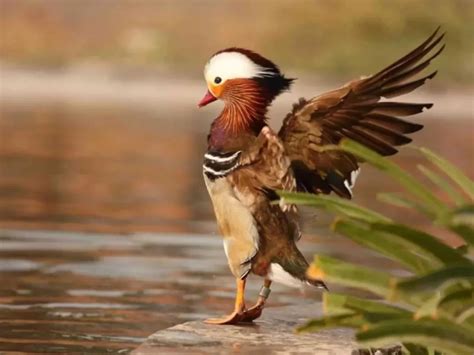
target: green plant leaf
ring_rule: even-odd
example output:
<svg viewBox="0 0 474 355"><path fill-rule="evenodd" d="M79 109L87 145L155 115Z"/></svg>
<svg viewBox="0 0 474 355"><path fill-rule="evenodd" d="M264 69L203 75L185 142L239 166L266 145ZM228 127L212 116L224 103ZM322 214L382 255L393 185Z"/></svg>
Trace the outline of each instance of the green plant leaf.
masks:
<svg viewBox="0 0 474 355"><path fill-rule="evenodd" d="M457 322L460 323L473 327L474 319L474 305L470 304L472 305L467 305L457 316Z"/></svg>
<svg viewBox="0 0 474 355"><path fill-rule="evenodd" d="M391 194L379 194L377 198L388 203L420 212L429 217L437 227L453 231L462 237L467 243L466 247L455 249L445 244L432 235L409 226L394 222L378 213L358 206L354 203L335 196L312 196L308 194L282 194L286 203L298 203L323 208L340 216L333 225L334 230L362 246L383 255L412 271L412 276L395 277L385 272L324 256L317 256L307 272L308 277L321 279L368 291L383 297L386 301L370 300L342 294L326 294L323 299L325 317L309 323L301 329L308 331L342 326L359 329L356 339L364 345L379 347L401 342L412 354L427 355L439 355L444 353L470 354L474 352L474 264L471 259L474 243L474 205L465 202L465 197L446 177L423 166L419 166L420 171L455 202L456 208L444 204L429 188L393 163L355 142L343 141L340 147L330 146L322 150L342 149L368 162L397 180L412 195L407 198ZM458 171L436 156L430 155L432 161L464 190L469 192L472 182Z"/></svg>
<svg viewBox="0 0 474 355"><path fill-rule="evenodd" d="M464 225L458 225L456 226L450 226L449 229L454 232L462 238L467 244L468 250L468 254L473 252L474 244L474 230L468 226Z"/></svg>
<svg viewBox="0 0 474 355"><path fill-rule="evenodd" d="M412 313L404 309L386 304L381 301L372 300L368 300L352 296L330 293L325 293L323 297L323 306L325 317L310 321L298 329L298 331L314 331L338 327L345 327L356 328L370 324L390 319L413 318Z"/></svg>
<svg viewBox="0 0 474 355"><path fill-rule="evenodd" d="M414 277L404 280L400 280L395 283L395 289L405 292L410 291L430 289L430 290L437 289L442 286L442 284L448 281L463 281L474 282L474 265L470 264L471 265L465 265L449 266L421 276Z"/></svg>
<svg viewBox="0 0 474 355"><path fill-rule="evenodd" d="M469 248L467 244L463 244L465 245L461 245L455 248L457 250L464 255L468 254L469 250Z"/></svg>
<svg viewBox="0 0 474 355"><path fill-rule="evenodd" d="M430 169L422 165L418 165L417 167L431 182L439 187L441 191L444 191L451 199L455 204L460 205L466 202L462 195L457 191L453 187L448 181Z"/></svg>
<svg viewBox="0 0 474 355"><path fill-rule="evenodd" d="M466 226L470 228L470 229L474 229L474 205L465 205L453 210L449 215L450 222L448 223L452 226Z"/></svg>
<svg viewBox="0 0 474 355"><path fill-rule="evenodd" d="M425 301L418 309L414 316L415 319L419 319L427 317L432 318L437 318L438 305L441 299L442 295L438 292L434 292L429 298L425 300Z"/></svg>
<svg viewBox="0 0 474 355"><path fill-rule="evenodd" d="M471 354L474 350L474 333L470 329L457 324L441 320L422 320L416 321L399 319L397 320L390 320L372 325L356 334L356 339L362 344L368 346L383 346L400 342L407 343L415 343L430 348L434 348L439 351L449 354Z"/></svg>
<svg viewBox="0 0 474 355"><path fill-rule="evenodd" d="M419 198L427 210L431 211L432 215L437 215L445 213L446 207L429 189L411 175L404 171L399 166L366 147L354 141L343 139L339 145L340 149L355 155L360 158L361 158L380 170L384 171L397 181L408 191L418 198Z"/></svg>
<svg viewBox="0 0 474 355"><path fill-rule="evenodd" d="M283 198L285 203L318 207L334 213L339 213L352 218L373 222L382 221L389 221L390 219L369 209L358 206L351 201L339 198L335 196L323 195L316 195L304 193L295 193L284 191L278 191L279 196Z"/></svg>
<svg viewBox="0 0 474 355"><path fill-rule="evenodd" d="M428 216L431 216L431 211L421 204L415 201L398 195L393 193L377 193L377 199L385 203L404 208L412 209L417 211Z"/></svg>
<svg viewBox="0 0 474 355"><path fill-rule="evenodd" d="M361 245L376 251L398 262L412 270L419 272L425 272L433 269L440 264L433 261L432 258L426 258L420 253L413 253L410 248L411 244L404 239L395 237L389 234L373 230L369 228L365 228L359 223L349 220L337 220L333 225L333 230L344 235L350 239Z"/></svg>
<svg viewBox="0 0 474 355"><path fill-rule="evenodd" d="M469 196L471 200L474 200L474 182L469 179L463 172L448 161L446 159L442 158L430 150L426 148L418 148L425 156L429 160L461 187L462 190Z"/></svg>
<svg viewBox="0 0 474 355"><path fill-rule="evenodd" d="M474 299L473 289L471 284L465 280L460 281L455 279L451 279L446 281L439 287L435 289L430 288L430 296L418 309L415 314L415 319L419 319L425 317L438 318L441 316L449 319L452 321L456 321L457 314L459 310L463 310L466 304L470 304L469 299ZM450 300L449 309L446 305L446 300Z"/></svg>
<svg viewBox="0 0 474 355"><path fill-rule="evenodd" d="M317 331L327 329L344 327L342 328L357 328L364 324L364 318L359 314L352 313L354 314L345 314L332 316L328 316L308 321L307 323L297 328L297 332L306 332Z"/></svg>
<svg viewBox="0 0 474 355"><path fill-rule="evenodd" d="M425 255L429 255L444 264L470 264L470 261L463 256L459 251L450 247L429 234L409 227L401 224L391 223L375 223L370 226L374 230L390 233L408 241L421 252Z"/></svg>
<svg viewBox="0 0 474 355"><path fill-rule="evenodd" d="M466 307L470 307L473 303L474 297L474 289L472 285L468 285L460 289L450 293L444 296L439 302L438 307L446 313L450 314L455 318L459 317L461 313L465 311ZM474 324L470 325L474 327Z"/></svg>
<svg viewBox="0 0 474 355"><path fill-rule="evenodd" d="M331 292L329 293L323 293L323 298L322 303L323 311L325 315L330 316L345 314L351 314L355 312L346 308L345 305L347 298L353 296L345 295Z"/></svg>
<svg viewBox="0 0 474 355"><path fill-rule="evenodd" d="M403 343L404 348L408 351L410 355L430 355L429 351L424 347L411 343Z"/></svg>
<svg viewBox="0 0 474 355"><path fill-rule="evenodd" d="M443 224L448 226L451 230L463 238L467 245L472 248L474 245L474 205L471 204L462 206L453 210L447 215L446 215L442 221Z"/></svg>
<svg viewBox="0 0 474 355"><path fill-rule="evenodd" d="M328 280L326 281L334 282L348 286L363 289L382 296L387 297L390 293L390 283L391 277L387 273L339 260L328 256L324 256L320 255L315 257L313 264L309 268L307 273L309 278Z"/></svg>
<svg viewBox="0 0 474 355"><path fill-rule="evenodd" d="M323 296L323 309L325 314L328 315L354 314L354 310L361 312L370 312L401 317L412 317L412 312L397 306L391 305L378 300L373 300L365 299L349 295L334 293L325 293Z"/></svg>

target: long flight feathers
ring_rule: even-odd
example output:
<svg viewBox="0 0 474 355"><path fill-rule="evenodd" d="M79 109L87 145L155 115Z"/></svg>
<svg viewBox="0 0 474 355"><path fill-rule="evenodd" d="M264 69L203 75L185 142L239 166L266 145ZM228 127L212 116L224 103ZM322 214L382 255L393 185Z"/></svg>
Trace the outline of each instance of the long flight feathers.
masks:
<svg viewBox="0 0 474 355"><path fill-rule="evenodd" d="M368 147L385 156L397 153L396 147L412 141L406 135L420 130L423 126L400 118L417 114L432 107L432 103L410 103L391 101L379 101L383 98L388 99L409 93L416 89L435 77L436 71L418 78L414 77L428 67L432 60L442 53L445 47L441 42L445 34L439 34L439 27L423 43L401 58L372 76L350 82L339 89L320 95L310 100L300 99L285 119L279 134L291 159L299 189L316 193L328 193L333 191L342 196L350 198L351 173L358 169L357 159L349 154L337 151L321 151L321 147L328 144L337 144L342 138L350 138Z"/></svg>

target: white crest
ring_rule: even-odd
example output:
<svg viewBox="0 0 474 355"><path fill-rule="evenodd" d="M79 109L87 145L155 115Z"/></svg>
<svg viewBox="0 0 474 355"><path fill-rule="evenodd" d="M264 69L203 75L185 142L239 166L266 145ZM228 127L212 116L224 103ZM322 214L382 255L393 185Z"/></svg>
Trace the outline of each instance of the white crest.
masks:
<svg viewBox="0 0 474 355"><path fill-rule="evenodd" d="M270 70L257 64L245 55L239 52L231 51L233 52L222 52L213 56L206 65L204 71L204 75L207 82L214 83L215 78L219 76L222 80L222 83L229 79L246 78L271 76L274 75Z"/></svg>

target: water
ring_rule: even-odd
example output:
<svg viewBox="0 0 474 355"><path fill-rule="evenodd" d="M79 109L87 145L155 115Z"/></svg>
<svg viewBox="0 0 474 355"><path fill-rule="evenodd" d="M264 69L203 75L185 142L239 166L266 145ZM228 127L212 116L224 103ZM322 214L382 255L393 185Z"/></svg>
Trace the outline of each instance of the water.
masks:
<svg viewBox="0 0 474 355"><path fill-rule="evenodd" d="M152 332L188 320L199 319L228 312L232 306L233 283L216 229L211 206L201 179L201 157L204 152L209 113L201 112L192 116L171 110L155 110L124 105L76 105L61 101L30 105L2 102L0 121L0 228L0 347L0 351L89 352L127 352L136 347ZM425 114L426 129L415 136L417 142L441 153L473 176L472 120L464 119L441 119ZM316 252L329 254L388 268L392 265L327 232L330 216L304 210L306 232L300 247L309 258ZM396 218L426 226L428 222L418 215L407 215L405 211L387 207L375 201L374 196L377 191L395 191L399 188L373 169L364 168L355 192L357 200L370 207L384 210ZM305 299L320 299L318 291L306 290L305 294L276 285L270 301L271 306L301 302ZM414 171L421 158L412 150L406 149L394 160ZM261 283L253 278L248 287L249 299L254 301ZM448 242L457 243L452 235L442 235Z"/></svg>

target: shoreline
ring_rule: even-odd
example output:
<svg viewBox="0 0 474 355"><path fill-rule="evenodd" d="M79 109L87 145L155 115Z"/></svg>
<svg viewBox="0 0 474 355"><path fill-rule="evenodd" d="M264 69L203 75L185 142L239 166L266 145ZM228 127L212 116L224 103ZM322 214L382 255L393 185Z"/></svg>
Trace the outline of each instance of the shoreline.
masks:
<svg viewBox="0 0 474 355"><path fill-rule="evenodd" d="M234 325L208 325L199 320L182 323L166 329L160 330L149 336L145 342L130 353L134 355L160 354L221 354L234 352L263 354L278 353L292 353L308 354L312 353L337 354L359 354L352 330L340 328L305 334L296 334L295 330L298 325L302 325L312 318L319 318L322 314L322 305L319 301L305 304L276 307L268 307L260 319L254 323Z"/></svg>
<svg viewBox="0 0 474 355"><path fill-rule="evenodd" d="M0 102L26 104L32 104L54 102L64 102L80 105L109 105L107 104L134 106L152 109L167 107L172 107L179 111L197 112L197 102L205 90L205 84L203 80L180 78L174 79L167 76L154 74L147 78L143 76L122 75L98 68L84 68L56 70L22 69L3 66L0 69ZM430 90L428 81L426 87L418 89L416 93L403 96L403 100L410 102L434 102L434 107L430 110L431 116L442 119L461 118L473 119L474 107L474 89L461 89ZM341 86L343 82L338 84L323 82L319 83L303 79L296 82L290 93L286 93L276 100L270 111L269 116L275 113L289 112L291 105L301 97L309 98ZM216 110L219 105L215 105L212 109Z"/></svg>

